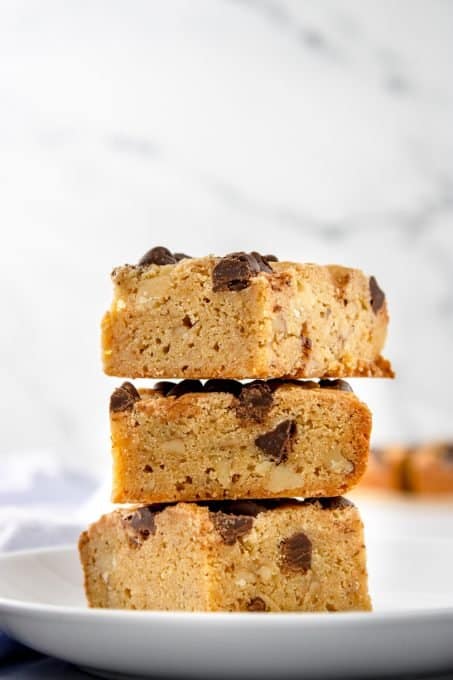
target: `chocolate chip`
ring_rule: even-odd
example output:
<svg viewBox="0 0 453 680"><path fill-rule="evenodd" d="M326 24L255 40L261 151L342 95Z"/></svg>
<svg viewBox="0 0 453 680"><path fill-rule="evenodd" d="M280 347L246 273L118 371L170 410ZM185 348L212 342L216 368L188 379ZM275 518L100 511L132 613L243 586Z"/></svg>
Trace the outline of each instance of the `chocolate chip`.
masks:
<svg viewBox="0 0 453 680"><path fill-rule="evenodd" d="M132 542L139 544L148 539L150 535L154 535L156 530L155 521L155 515L166 506L153 505L155 506L146 506L139 508L133 512L123 517L123 524Z"/></svg>
<svg viewBox="0 0 453 680"><path fill-rule="evenodd" d="M252 278L261 272L272 273L273 270L266 259L258 253L254 252L249 254L244 252L236 252L219 259L213 269L212 274L213 292L226 291L239 291L248 287Z"/></svg>
<svg viewBox="0 0 453 680"><path fill-rule="evenodd" d="M239 418L250 419L259 422L265 418L271 409L273 404L272 388L265 381L254 381L242 386L242 389L239 395L239 402L236 408L236 413Z"/></svg>
<svg viewBox="0 0 453 680"><path fill-rule="evenodd" d="M376 315L383 305L385 301L385 294L379 286L374 276L371 276L369 280L370 299L370 303L374 312Z"/></svg>
<svg viewBox="0 0 453 680"><path fill-rule="evenodd" d="M260 503L250 500L238 500L229 502L225 510L229 514L243 515L245 516L256 517L260 513L265 511L268 509L265 504Z"/></svg>
<svg viewBox="0 0 453 680"><path fill-rule="evenodd" d="M326 379L321 379L319 382L319 387L321 388L332 389L347 392L353 392L352 387L345 381L341 379L332 379L334 380Z"/></svg>
<svg viewBox="0 0 453 680"><path fill-rule="evenodd" d="M259 271L268 272L266 273L271 273L273 272L272 268L268 263L268 262L265 257L261 256L258 252L254 251L253 250L250 254L256 261L258 263Z"/></svg>
<svg viewBox="0 0 453 680"><path fill-rule="evenodd" d="M248 602L247 606L247 610L251 612L262 612L267 610L266 604L262 598L260 597L255 597Z"/></svg>
<svg viewBox="0 0 453 680"><path fill-rule="evenodd" d="M240 538L246 535L251 529L253 525L253 517L251 516L226 514L226 513L220 511L211 513L210 515L215 528L221 536L223 541L227 545L232 545Z"/></svg>
<svg viewBox="0 0 453 680"><path fill-rule="evenodd" d="M159 246L151 249L139 260L139 266L148 266L154 264L162 266L162 265L175 264L181 260L190 257L182 253L171 253L171 251L164 247Z"/></svg>
<svg viewBox="0 0 453 680"><path fill-rule="evenodd" d="M278 262L278 258L274 255L270 254L271 255L265 255L264 254L263 259L269 262Z"/></svg>
<svg viewBox="0 0 453 680"><path fill-rule="evenodd" d="M167 392L166 396L171 397L176 397L176 398L189 393L198 393L203 391L203 386L200 380L194 380L188 379L180 382L176 384Z"/></svg>
<svg viewBox="0 0 453 680"><path fill-rule="evenodd" d="M163 396L167 396L170 391L175 387L176 383L169 381L158 381L154 386L154 390L159 391Z"/></svg>
<svg viewBox="0 0 453 680"><path fill-rule="evenodd" d="M287 460L290 451L292 447L292 441L296 433L297 428L295 420L286 420L281 423L273 430L257 437L255 441L256 446L278 465Z"/></svg>
<svg viewBox="0 0 453 680"><path fill-rule="evenodd" d="M147 266L152 264L161 265L174 264L176 263L176 259L173 255L167 248L158 246L153 248L146 253L139 261L139 266Z"/></svg>
<svg viewBox="0 0 453 680"><path fill-rule="evenodd" d="M224 392L229 393L237 397L240 395L242 388L242 384L238 381L234 380L222 379L211 379L205 382L204 391L209 393L212 392Z"/></svg>
<svg viewBox="0 0 453 680"><path fill-rule="evenodd" d="M135 402L140 400L140 395L132 383L128 382L125 382L113 392L110 399L110 412L120 412L130 410L132 409Z"/></svg>
<svg viewBox="0 0 453 680"><path fill-rule="evenodd" d="M299 532L294 534L280 543L280 548L282 559L282 568L284 571L297 572L301 572L305 573L311 567L312 549L312 544L306 533Z"/></svg>

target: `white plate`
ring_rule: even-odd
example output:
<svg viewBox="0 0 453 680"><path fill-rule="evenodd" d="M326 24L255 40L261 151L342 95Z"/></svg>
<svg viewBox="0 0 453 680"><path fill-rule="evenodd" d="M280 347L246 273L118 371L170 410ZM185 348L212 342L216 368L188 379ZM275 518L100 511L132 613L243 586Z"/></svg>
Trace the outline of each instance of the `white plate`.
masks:
<svg viewBox="0 0 453 680"><path fill-rule="evenodd" d="M453 669L453 540L395 540L368 541L370 581L375 608L374 613L300 614L200 614L106 610L89 610L85 604L77 553L74 548L38 550L0 556L0 629L37 650L73 663L107 677L119 677L123 674L145 676L224 677L277 678L302 677L319 678L362 677L411 672L439 672Z"/></svg>

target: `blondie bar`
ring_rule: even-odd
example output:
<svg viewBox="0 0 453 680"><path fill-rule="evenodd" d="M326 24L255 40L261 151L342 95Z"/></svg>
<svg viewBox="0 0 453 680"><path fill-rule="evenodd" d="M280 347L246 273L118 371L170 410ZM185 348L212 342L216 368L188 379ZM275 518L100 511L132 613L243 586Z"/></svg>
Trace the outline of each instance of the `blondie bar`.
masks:
<svg viewBox="0 0 453 680"><path fill-rule="evenodd" d="M175 378L262 378L283 377L310 378L315 377L394 376L389 363L381 355L387 331L388 317L385 296L374 277L368 277L360 271L335 265L323 266L276 261L274 257L242 252L220 257L193 258L158 247L148 252L137 265L126 265L113 270L114 298L111 308L104 317L102 326L104 371L109 375L126 377Z"/></svg>
<svg viewBox="0 0 453 680"><path fill-rule="evenodd" d="M407 457L405 473L406 484L408 489L414 493L435 495L440 494L453 494L453 442L433 442L424 444L412 449Z"/></svg>
<svg viewBox="0 0 453 680"><path fill-rule="evenodd" d="M368 465L364 474L360 482L360 486L370 488L394 491L401 491L405 485L405 467L407 456L407 448L400 445L391 445L384 447L372 447L368 461Z"/></svg>
<svg viewBox="0 0 453 680"><path fill-rule="evenodd" d="M315 501L243 501L202 504L159 505L117 510L104 516L81 535L79 546L88 602L91 607L166 610L275 612L282 611L333 611L370 609L361 519L354 505L340 498Z"/></svg>
<svg viewBox="0 0 453 680"><path fill-rule="evenodd" d="M277 379L243 384L230 380L210 380L203 385L200 381L186 380L177 384L170 382L158 383L155 389L137 389L130 383L125 383L112 394L110 408L113 460L113 502L144 503L234 498L263 498L287 496L339 496L358 482L366 467L371 426L371 413L343 380L302 381Z"/></svg>

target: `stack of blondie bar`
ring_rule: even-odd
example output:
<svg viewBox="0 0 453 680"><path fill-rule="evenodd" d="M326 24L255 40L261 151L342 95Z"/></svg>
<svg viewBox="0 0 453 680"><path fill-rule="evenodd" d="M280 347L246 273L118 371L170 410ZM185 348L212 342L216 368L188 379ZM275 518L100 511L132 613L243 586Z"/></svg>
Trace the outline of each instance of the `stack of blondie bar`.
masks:
<svg viewBox="0 0 453 680"><path fill-rule="evenodd" d="M372 415L342 378L358 376L392 377L391 365L381 356L388 320L385 297L374 278L344 267L280 262L274 256L240 252L221 257L194 258L156 246L137 264L114 269L115 300L103 321L103 356L105 373L118 377L159 379L152 389L138 389L129 381L114 390L110 404L113 459L113 502L125 504L96 522L81 536L80 546L88 603L96 607L204 611L316 611L369 610L363 526L355 506L340 496L356 484L366 468Z"/></svg>

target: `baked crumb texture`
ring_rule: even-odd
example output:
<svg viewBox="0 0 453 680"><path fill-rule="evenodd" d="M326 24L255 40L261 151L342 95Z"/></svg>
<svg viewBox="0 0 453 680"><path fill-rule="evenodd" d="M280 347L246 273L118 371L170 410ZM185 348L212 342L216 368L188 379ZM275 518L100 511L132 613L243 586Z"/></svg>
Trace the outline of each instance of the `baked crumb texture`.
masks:
<svg viewBox="0 0 453 680"><path fill-rule="evenodd" d="M342 380L314 382L280 381L256 381L243 385L235 381L216 380L203 384L192 381L177 384L163 383L155 389L136 389L128 382L113 392L110 411L113 459L113 501L121 503L142 503L292 496L335 496L343 494L361 479L367 463L371 425L371 413Z"/></svg>
<svg viewBox="0 0 453 680"><path fill-rule="evenodd" d="M203 504L178 504L121 509L104 516L80 536L80 551L85 577L85 586L90 606L107 608L202 611L253 612L370 610L361 519L351 502L336 498L319 501L244 501Z"/></svg>
<svg viewBox="0 0 453 680"><path fill-rule="evenodd" d="M387 330L388 318L385 296L373 277L368 277L360 271L332 265L324 266L268 260L256 254L237 253L223 258L210 257L196 258L144 258L139 265L127 265L113 270L114 300L102 323L103 365L107 375L134 378L257 378L288 377L303 378L372 376L392 378L393 372L388 361L381 356Z"/></svg>

